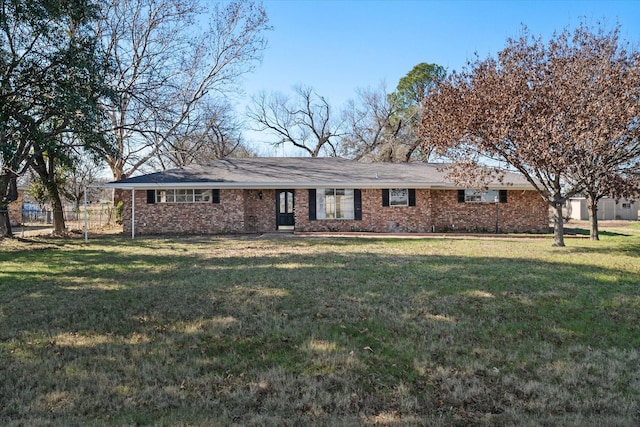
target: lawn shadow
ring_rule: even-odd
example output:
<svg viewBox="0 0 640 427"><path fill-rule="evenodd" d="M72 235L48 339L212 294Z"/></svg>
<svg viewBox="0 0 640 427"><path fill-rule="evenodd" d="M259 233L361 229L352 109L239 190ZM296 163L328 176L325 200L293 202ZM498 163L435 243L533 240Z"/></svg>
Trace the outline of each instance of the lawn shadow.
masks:
<svg viewBox="0 0 640 427"><path fill-rule="evenodd" d="M585 228L573 227L566 227L565 225L564 230L565 235L569 235L590 236L590 229ZM627 237L631 236L631 234L615 231L603 230L599 230L598 234L601 236L614 237L622 236Z"/></svg>

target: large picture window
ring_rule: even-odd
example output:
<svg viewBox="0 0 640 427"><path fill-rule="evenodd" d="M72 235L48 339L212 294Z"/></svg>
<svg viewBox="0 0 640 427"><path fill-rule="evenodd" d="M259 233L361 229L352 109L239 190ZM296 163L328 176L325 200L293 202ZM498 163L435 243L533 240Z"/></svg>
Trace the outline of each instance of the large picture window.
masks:
<svg viewBox="0 0 640 427"><path fill-rule="evenodd" d="M355 215L354 202L354 189L317 189L316 194L316 215L317 219L354 219Z"/></svg>
<svg viewBox="0 0 640 427"><path fill-rule="evenodd" d="M212 203L212 189L163 189L161 190L156 190L155 197L155 203Z"/></svg>

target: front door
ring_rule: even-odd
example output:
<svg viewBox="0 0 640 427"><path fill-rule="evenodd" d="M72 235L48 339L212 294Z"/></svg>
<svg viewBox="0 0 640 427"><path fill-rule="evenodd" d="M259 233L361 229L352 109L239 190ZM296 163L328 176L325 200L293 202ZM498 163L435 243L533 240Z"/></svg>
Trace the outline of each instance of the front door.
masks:
<svg viewBox="0 0 640 427"><path fill-rule="evenodd" d="M277 227L279 230L294 229L294 190L276 190L276 215Z"/></svg>

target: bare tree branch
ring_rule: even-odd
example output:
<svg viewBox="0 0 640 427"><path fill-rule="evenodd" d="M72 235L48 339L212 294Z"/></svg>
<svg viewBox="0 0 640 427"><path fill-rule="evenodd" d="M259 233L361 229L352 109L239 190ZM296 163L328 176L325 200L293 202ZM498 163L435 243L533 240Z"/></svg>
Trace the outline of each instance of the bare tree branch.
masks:
<svg viewBox="0 0 640 427"><path fill-rule="evenodd" d="M119 102L103 104L111 120L107 131L113 132L116 148L114 153L101 152L116 180L130 175L167 150L171 141L188 138L198 127L193 125L203 114L201 110L216 97L228 94L237 90L236 84L239 77L252 70L267 45L262 33L269 28L266 13L262 7L251 2L238 0L227 3L203 3L186 0L109 0L100 27L100 35L116 69L111 85L120 95ZM206 28L199 27L204 18L209 20Z"/></svg>
<svg viewBox="0 0 640 427"><path fill-rule="evenodd" d="M342 122L336 121L333 117L331 106L325 98L319 95L310 87L297 86L294 90L296 96L293 100L281 94L275 93L268 96L263 92L253 97L253 102L248 111L248 116L255 124L254 130L266 131L275 136L279 140L273 145L279 145L289 143L305 151L312 157L318 157L322 151L329 156L337 156L339 139L342 135Z"/></svg>

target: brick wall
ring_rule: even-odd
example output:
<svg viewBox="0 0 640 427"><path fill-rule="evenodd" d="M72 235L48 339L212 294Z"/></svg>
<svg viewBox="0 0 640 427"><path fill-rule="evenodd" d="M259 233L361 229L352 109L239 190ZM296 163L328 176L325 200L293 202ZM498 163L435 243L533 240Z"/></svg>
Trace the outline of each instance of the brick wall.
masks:
<svg viewBox="0 0 640 427"><path fill-rule="evenodd" d="M362 220L309 220L308 189L295 190L295 231L356 231L379 232L414 232L449 231L496 232L496 203L457 203L457 190L416 190L416 206L406 207L382 207L382 191L378 189L362 189ZM145 190L136 190L136 234L196 234L259 233L276 231L275 190L247 190L221 189L220 194L220 203L164 203L148 204ZM507 193L507 203L500 203L497 207L499 232L548 232L548 207L535 191L509 191ZM125 234L131 234L131 191L125 191L123 217Z"/></svg>
<svg viewBox="0 0 640 427"><path fill-rule="evenodd" d="M276 202L274 190L243 190L244 198L244 232L249 233L255 233L272 232L276 230L276 223L275 204ZM221 190L221 203L224 203L223 195L226 190Z"/></svg>
<svg viewBox="0 0 640 427"><path fill-rule="evenodd" d="M258 198L258 191L229 189L220 191L220 203L159 203L151 204L147 203L147 194L145 190L136 190L135 195L135 229L136 235L152 234L218 234L256 232L266 232L275 230L275 213L267 213L273 210L275 196L273 191L263 191L263 199ZM126 190L123 194L124 207L123 212L123 228L125 234L131 234L131 192Z"/></svg>
<svg viewBox="0 0 640 427"><path fill-rule="evenodd" d="M457 197L457 190L432 191L433 209L433 221L437 231L486 232L496 232L496 216L499 232L548 232L549 225L548 207L545 201L535 191L507 190L507 203L475 203L459 203Z"/></svg>
<svg viewBox="0 0 640 427"><path fill-rule="evenodd" d="M429 190L416 190L416 206L406 207L382 207L382 191L378 189L362 189L362 220L309 220L308 199L308 190L296 190L296 222L295 227L297 231L356 231L379 232L427 232L431 230L431 201L429 197Z"/></svg>
<svg viewBox="0 0 640 427"><path fill-rule="evenodd" d="M362 193L362 220L309 220L308 203L308 190L296 190L296 223L295 227L297 231L357 231L380 232L416 232L421 233L434 231L495 232L496 226L496 203L458 203L457 190L416 190L416 206L398 207L382 206L382 193L380 189L364 189ZM548 206L535 191L514 191L507 191L507 203L498 204L497 216L499 232L548 232Z"/></svg>

